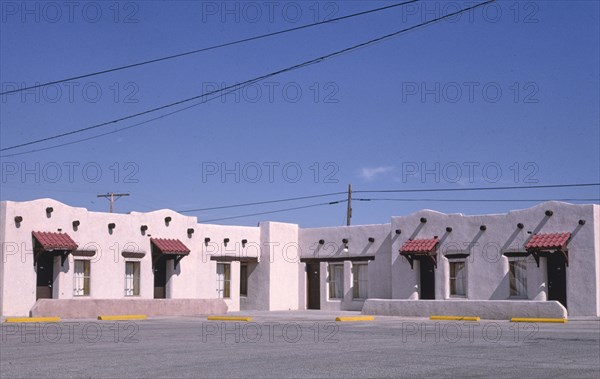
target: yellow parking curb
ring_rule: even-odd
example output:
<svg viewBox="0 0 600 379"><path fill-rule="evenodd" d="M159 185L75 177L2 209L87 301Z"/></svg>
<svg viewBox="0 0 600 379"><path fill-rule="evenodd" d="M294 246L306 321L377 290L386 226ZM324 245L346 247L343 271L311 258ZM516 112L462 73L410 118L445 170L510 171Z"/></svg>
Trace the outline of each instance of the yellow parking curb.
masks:
<svg viewBox="0 0 600 379"><path fill-rule="evenodd" d="M345 322L362 321L372 321L375 319L374 316L350 316L346 317L336 317L335 321Z"/></svg>
<svg viewBox="0 0 600 379"><path fill-rule="evenodd" d="M103 316L98 316L98 320L107 321L116 321L135 320L146 320L148 316L144 315L101 315Z"/></svg>
<svg viewBox="0 0 600 379"><path fill-rule="evenodd" d="M510 322L530 322L549 323L565 323L569 320L565 318L511 318Z"/></svg>
<svg viewBox="0 0 600 379"><path fill-rule="evenodd" d="M229 316L209 316L208 315L207 320L214 321L245 321L247 322L252 321L252 317Z"/></svg>
<svg viewBox="0 0 600 379"><path fill-rule="evenodd" d="M5 319L5 323L50 323L59 322L61 321L60 317L10 317Z"/></svg>
<svg viewBox="0 0 600 379"><path fill-rule="evenodd" d="M480 317L476 316L430 316L430 320L443 320L462 321L480 321Z"/></svg>

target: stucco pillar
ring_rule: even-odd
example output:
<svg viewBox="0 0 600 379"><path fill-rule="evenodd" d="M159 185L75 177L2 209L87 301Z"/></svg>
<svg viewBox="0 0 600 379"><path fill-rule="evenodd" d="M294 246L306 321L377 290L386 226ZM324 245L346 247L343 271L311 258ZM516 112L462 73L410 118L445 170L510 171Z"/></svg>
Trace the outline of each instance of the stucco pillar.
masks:
<svg viewBox="0 0 600 379"><path fill-rule="evenodd" d="M537 271L535 276L532 277L533 280L528 280L528 295L529 299L539 301L546 301L548 297L547 259L548 258L542 257L540 260L540 264L539 268L534 264L532 269Z"/></svg>
<svg viewBox="0 0 600 379"><path fill-rule="evenodd" d="M230 297L224 299L228 307L228 311L236 312L240 310L240 261L232 261L230 264Z"/></svg>
<svg viewBox="0 0 600 379"><path fill-rule="evenodd" d="M327 281L328 275L328 262L319 262L320 270L320 309L327 309L328 295L328 285Z"/></svg>
<svg viewBox="0 0 600 379"><path fill-rule="evenodd" d="M298 285L298 298L299 300L298 305L298 309L303 310L307 310L307 290L308 292L307 283L307 270L306 272L307 267L305 263L302 262L298 264L298 276L299 280Z"/></svg>
<svg viewBox="0 0 600 379"><path fill-rule="evenodd" d="M65 261L64 266L61 266L61 257L59 256L54 257L53 271L54 277L52 285L52 295L53 299L58 299L63 298L72 297L72 289L71 291L71 296L67 296L66 294L69 269L70 262L67 262L70 260Z"/></svg>
<svg viewBox="0 0 600 379"><path fill-rule="evenodd" d="M344 261L344 296L341 310L349 310L353 299L352 287L353 283L352 272L352 261Z"/></svg>
<svg viewBox="0 0 600 379"><path fill-rule="evenodd" d="M165 298L169 299L170 298L174 298L175 291L174 290L174 280L173 276L176 275L176 271L174 268L174 259L170 259L166 261L166 279L165 294Z"/></svg>
<svg viewBox="0 0 600 379"><path fill-rule="evenodd" d="M449 286L447 285L449 276L449 265L447 259L438 254L438 260L436 269L434 267L435 273L435 300L444 300L449 298Z"/></svg>

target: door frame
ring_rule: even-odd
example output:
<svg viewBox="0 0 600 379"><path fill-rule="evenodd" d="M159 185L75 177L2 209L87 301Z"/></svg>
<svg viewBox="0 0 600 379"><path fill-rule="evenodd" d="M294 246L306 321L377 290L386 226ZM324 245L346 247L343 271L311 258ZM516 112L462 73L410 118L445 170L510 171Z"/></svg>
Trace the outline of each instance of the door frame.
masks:
<svg viewBox="0 0 600 379"><path fill-rule="evenodd" d="M306 303L307 309L312 310L320 310L320 281L321 272L320 267L320 262L312 262L310 263L306 263L306 295L307 299Z"/></svg>
<svg viewBox="0 0 600 379"><path fill-rule="evenodd" d="M566 269L567 265L564 255L555 252L547 254L546 260L547 266L548 295L547 297L548 301L559 301L567 309L567 280Z"/></svg>
<svg viewBox="0 0 600 379"><path fill-rule="evenodd" d="M55 274L54 270L55 260L55 255L51 252L47 251L43 251L38 253L35 261L36 281L36 301L39 299L54 299L54 290ZM42 271L46 273L50 278L47 285L40 286L40 269L41 267L45 267ZM49 296L39 296L44 294L40 292L40 288L49 287ZM40 266L42 262L45 266ZM42 291L48 293L47 289L46 291Z"/></svg>
<svg viewBox="0 0 600 379"><path fill-rule="evenodd" d="M167 261L168 261L164 255L160 255L153 259L152 269L153 271L153 284L154 292L153 299L167 299L167 293L166 289L167 285ZM161 277L164 277L164 284L157 286L157 280L160 285ZM159 289L162 288L162 293L157 293L157 289Z"/></svg>
<svg viewBox="0 0 600 379"><path fill-rule="evenodd" d="M436 291L435 282L435 270L436 268L434 262L427 256L423 257L420 257L419 262L419 300L435 300L435 289ZM423 274L424 270L429 269L427 268L431 268L431 275L427 274L427 278L431 278L430 279L428 284ZM428 292L426 293L427 297L424 296L424 288L428 288ZM424 285L425 282L429 285Z"/></svg>

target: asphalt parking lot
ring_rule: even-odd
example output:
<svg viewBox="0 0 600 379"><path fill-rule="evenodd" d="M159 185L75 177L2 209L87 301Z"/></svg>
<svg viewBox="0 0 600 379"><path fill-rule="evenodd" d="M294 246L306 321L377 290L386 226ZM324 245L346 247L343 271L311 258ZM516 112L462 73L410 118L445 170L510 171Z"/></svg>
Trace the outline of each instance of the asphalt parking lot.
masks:
<svg viewBox="0 0 600 379"><path fill-rule="evenodd" d="M54 324L1 324L0 373L1 378L67 377L106 378L253 377L292 378L425 377L459 377L600 378L600 320L571 321L565 324L533 324L483 320L479 322L439 321L393 317L377 317L375 321L343 323L333 321L336 315L354 315L350 312L299 312L243 312L253 317L252 322L208 321L204 318L183 317L128 321L67 320Z"/></svg>

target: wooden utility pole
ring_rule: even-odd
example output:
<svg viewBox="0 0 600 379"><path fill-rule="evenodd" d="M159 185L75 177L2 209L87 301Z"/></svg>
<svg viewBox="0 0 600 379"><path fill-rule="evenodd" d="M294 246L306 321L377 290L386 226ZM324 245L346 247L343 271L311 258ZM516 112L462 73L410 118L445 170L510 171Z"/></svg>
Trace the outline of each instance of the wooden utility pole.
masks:
<svg viewBox="0 0 600 379"><path fill-rule="evenodd" d="M351 224L352 210L351 202L352 198L352 188L351 184L349 184L348 189L347 212L347 226L350 226Z"/></svg>
<svg viewBox="0 0 600 379"><path fill-rule="evenodd" d="M104 195L97 195L98 199L99 198L103 197L108 199L110 203L109 213L113 213L114 206L114 202L120 198L121 197L131 195L128 193L115 193L111 192Z"/></svg>

